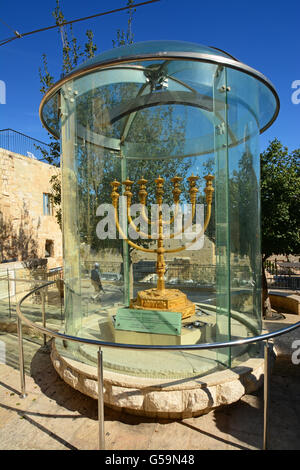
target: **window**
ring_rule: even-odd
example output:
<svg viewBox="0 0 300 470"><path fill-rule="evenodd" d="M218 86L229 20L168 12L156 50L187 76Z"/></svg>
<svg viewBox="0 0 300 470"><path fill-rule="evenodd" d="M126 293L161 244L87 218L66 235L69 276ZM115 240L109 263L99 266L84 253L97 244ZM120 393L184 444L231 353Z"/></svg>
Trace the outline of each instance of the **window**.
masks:
<svg viewBox="0 0 300 470"><path fill-rule="evenodd" d="M54 244L53 240L46 240L45 245L45 257L53 257L54 255Z"/></svg>
<svg viewBox="0 0 300 470"><path fill-rule="evenodd" d="M43 193L43 215L53 215L53 206L52 201L51 194L45 193Z"/></svg>

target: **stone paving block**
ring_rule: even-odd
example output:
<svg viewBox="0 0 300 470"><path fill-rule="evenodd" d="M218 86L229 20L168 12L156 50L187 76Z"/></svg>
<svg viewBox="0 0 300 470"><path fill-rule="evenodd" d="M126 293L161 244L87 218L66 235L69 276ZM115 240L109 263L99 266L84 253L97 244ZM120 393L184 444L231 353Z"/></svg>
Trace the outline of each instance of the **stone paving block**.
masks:
<svg viewBox="0 0 300 470"><path fill-rule="evenodd" d="M155 431L156 423L153 422L139 423L135 425L128 426L128 424L123 422L115 421L105 421L106 443L106 448L112 450L116 449L120 450L133 449L131 450L148 449L149 447L149 441L151 437Z"/></svg>

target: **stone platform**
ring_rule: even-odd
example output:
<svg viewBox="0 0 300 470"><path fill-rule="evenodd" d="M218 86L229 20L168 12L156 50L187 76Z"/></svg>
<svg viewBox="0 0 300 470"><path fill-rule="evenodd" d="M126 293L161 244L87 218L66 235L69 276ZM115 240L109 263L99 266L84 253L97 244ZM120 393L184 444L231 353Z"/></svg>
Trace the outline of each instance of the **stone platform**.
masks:
<svg viewBox="0 0 300 470"><path fill-rule="evenodd" d="M200 415L220 406L229 404L238 400L246 393L252 392L260 386L263 372L263 360L260 356L250 359L248 346L239 346L234 349L234 357L231 370L227 367L228 349L204 350L138 350L125 348L103 347L104 391L105 404L111 408L122 409L129 413L142 416L178 419ZM81 392L93 398L98 398L97 383L97 347L87 344L70 344L54 340L52 346L51 358L55 369L64 381ZM215 307L199 304L197 308L202 310L202 316L196 315L184 320L182 324L182 344L212 343L216 342L216 322ZM85 319L77 335L83 338L100 340L108 342L117 342L114 334L113 319L117 306L108 313L102 313ZM240 320L232 320L232 339L248 336L250 329ZM137 337L130 343L141 344L148 344L142 333L137 333ZM199 328L193 327L195 323L200 324Z"/></svg>
<svg viewBox="0 0 300 470"><path fill-rule="evenodd" d="M231 369L221 370L206 374L202 372L185 378L153 378L130 375L107 369L104 364L104 400L106 406L136 415L161 418L180 419L201 415L221 406L236 402L245 394L253 392L261 385L263 374L263 358L252 358ZM93 398L98 399L97 370L95 366L89 365L64 355L57 339L52 345L51 359L55 369L63 380L77 390ZM137 355L140 351L132 351ZM105 359L105 347L103 355Z"/></svg>

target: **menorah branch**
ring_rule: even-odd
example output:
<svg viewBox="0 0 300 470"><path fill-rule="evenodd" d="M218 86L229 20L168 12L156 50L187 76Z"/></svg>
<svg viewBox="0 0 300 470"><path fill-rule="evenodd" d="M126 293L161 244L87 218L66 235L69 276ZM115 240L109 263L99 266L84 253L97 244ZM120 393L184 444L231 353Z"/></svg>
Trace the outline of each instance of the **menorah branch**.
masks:
<svg viewBox="0 0 300 470"><path fill-rule="evenodd" d="M182 229L177 232L173 232L175 233L169 235L169 238L172 239L178 236L183 234L185 230L186 230L192 225L195 214L196 208L196 204L193 204L191 214L188 221L184 226Z"/></svg>
<svg viewBox="0 0 300 470"><path fill-rule="evenodd" d="M137 227L132 219L131 215L130 214L130 208L127 208L127 218L130 225L136 233L140 234L144 239L154 240L151 234L147 234L141 230L141 229Z"/></svg>
<svg viewBox="0 0 300 470"><path fill-rule="evenodd" d="M200 231L192 241L178 248L172 249L168 249L164 252L169 253L175 253L183 251L187 249L197 242L203 235L205 232L208 226L211 216L211 206L210 204L207 208L207 213L202 230Z"/></svg>
<svg viewBox="0 0 300 470"><path fill-rule="evenodd" d="M118 215L118 207L115 207L114 214L114 218L117 230L121 236L121 238L125 240L129 245L138 250L151 253L155 253L156 251L155 249L151 249L140 246L128 239L128 238L124 233L120 225Z"/></svg>

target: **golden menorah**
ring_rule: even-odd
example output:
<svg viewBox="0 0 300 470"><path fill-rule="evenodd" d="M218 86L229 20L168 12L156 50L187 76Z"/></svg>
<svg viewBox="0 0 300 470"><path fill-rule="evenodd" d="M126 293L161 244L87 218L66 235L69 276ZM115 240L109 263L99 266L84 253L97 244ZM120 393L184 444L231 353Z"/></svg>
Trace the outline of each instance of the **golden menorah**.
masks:
<svg viewBox="0 0 300 470"><path fill-rule="evenodd" d="M214 189L212 183L214 176L209 174L205 177L206 183L205 191L207 207L204 223L202 228L195 236L192 240L179 247L167 249L164 245L165 236L164 231L164 226L173 224L179 212L180 193L181 194L180 184L183 178L178 176L173 177L171 180L173 187L172 191L175 208L173 212L173 217L169 220L164 220L162 207L164 191L164 178L159 177L155 179L156 189L156 201L158 208L158 216L156 220L150 220L146 214L147 187L146 186L148 181L142 177L137 183L139 186L138 196L141 207L141 215L149 227L154 224L158 227L155 237L151 234L143 232L140 228L136 226L130 214L133 194L131 191L134 182L128 178L122 183L125 187L124 195L127 201L127 219L130 226L145 239L152 241L157 240L156 248L148 248L137 244L128 238L125 234L120 224L118 213L119 199L120 195L118 190L121 183L115 180L110 183L112 187L111 199L114 208L115 222L118 231L123 239L131 246L136 249L144 252L157 254L156 271L158 279L156 288L154 288L138 292L136 299L131 300L130 307L137 309L151 309L167 311L180 312L183 318L189 317L195 313L195 306L187 297L184 293L177 289L165 288L165 274L166 270L165 253L178 253L192 246L205 232L209 223L211 215L211 208ZM195 216L196 208L196 199L198 190L195 184L200 177L192 175L187 178L189 185L189 194L191 206L191 212L187 223L178 231L168 235L166 239L173 239L184 233L192 224Z"/></svg>

